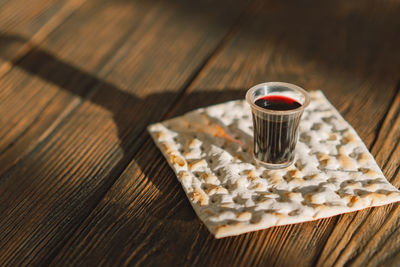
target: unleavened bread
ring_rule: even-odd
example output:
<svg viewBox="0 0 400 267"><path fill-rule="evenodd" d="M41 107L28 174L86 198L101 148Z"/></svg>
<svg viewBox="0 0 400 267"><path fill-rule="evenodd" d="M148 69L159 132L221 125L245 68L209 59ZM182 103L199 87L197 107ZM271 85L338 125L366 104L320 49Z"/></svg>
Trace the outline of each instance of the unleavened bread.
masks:
<svg viewBox="0 0 400 267"><path fill-rule="evenodd" d="M379 167L355 131L341 116L320 91L310 92L311 102L304 113L299 128L299 140L296 147L295 164L284 169L270 170L256 164L251 152L253 139L252 121L250 108L244 100L237 100L195 110L179 117L150 125L148 131L174 171L196 213L216 238L231 236L275 226L308 221L324 218L369 207L383 205L400 200L400 192L386 180Z"/></svg>

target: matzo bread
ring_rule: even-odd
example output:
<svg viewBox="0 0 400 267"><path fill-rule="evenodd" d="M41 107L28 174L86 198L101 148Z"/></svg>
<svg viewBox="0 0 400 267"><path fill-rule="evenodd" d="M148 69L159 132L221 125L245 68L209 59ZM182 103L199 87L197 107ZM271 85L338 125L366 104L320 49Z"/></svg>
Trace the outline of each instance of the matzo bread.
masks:
<svg viewBox="0 0 400 267"><path fill-rule="evenodd" d="M292 166L278 170L269 170L256 164L251 154L252 138L253 138L251 112L250 108L244 100L233 101L195 110L179 117L150 125L148 129L155 142L176 174L196 213L216 238L230 236L275 226L308 221L324 218L369 207L400 201L400 192L387 181L370 153L355 131L341 116L320 91L310 92L311 103L305 111L300 125L295 162Z"/></svg>

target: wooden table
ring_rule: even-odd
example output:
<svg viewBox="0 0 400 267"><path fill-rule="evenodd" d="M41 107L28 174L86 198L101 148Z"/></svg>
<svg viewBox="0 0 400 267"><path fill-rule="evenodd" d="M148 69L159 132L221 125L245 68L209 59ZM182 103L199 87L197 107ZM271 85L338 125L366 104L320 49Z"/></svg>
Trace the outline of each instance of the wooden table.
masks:
<svg viewBox="0 0 400 267"><path fill-rule="evenodd" d="M271 266L331 266L400 265L400 204L394 204L307 223L278 227L219 240L214 239L194 213L178 181L146 131L146 125L175 116L196 108L243 97L247 88L264 81L285 81L300 85L308 90L321 89L356 130L371 151L389 181L396 187L400 187L400 3L396 1L241 1L71 0L0 0L0 266L41 265L107 266L112 265L190 266L194 265L215 266Z"/></svg>

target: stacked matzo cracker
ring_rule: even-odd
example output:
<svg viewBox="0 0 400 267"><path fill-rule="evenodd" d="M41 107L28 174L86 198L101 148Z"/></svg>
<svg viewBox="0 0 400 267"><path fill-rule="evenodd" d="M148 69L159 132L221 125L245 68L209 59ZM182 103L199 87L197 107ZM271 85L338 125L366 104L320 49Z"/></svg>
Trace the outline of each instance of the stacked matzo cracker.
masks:
<svg viewBox="0 0 400 267"><path fill-rule="evenodd" d="M310 93L311 103L304 113L300 126L299 142L296 147L296 155L295 164L287 168L278 170L269 170L256 164L252 157L251 148L253 131L250 109L245 101L233 101L192 111L180 117L151 125L148 129L156 143L177 175L195 211L211 232L218 238L230 236L275 226L314 220L361 209L400 201L400 192L387 181L372 156L354 130L340 115L319 90Z"/></svg>

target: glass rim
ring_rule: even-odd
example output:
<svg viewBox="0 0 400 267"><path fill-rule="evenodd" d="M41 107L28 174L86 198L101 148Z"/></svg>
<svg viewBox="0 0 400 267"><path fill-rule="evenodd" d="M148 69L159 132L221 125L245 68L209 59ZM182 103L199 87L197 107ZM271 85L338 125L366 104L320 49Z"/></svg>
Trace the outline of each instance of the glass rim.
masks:
<svg viewBox="0 0 400 267"><path fill-rule="evenodd" d="M310 97L307 91L306 91L302 88L296 85L290 83L280 82L267 82L259 84L258 84L252 87L247 91L246 96L246 100L251 107L251 108L261 112L264 113L274 114L281 115L287 115L295 113L302 111L309 105L310 101ZM256 105L252 99L252 94L256 89L267 87L265 88L272 87L273 86L281 86L301 93L304 97L304 103L299 107L295 109L285 110L273 110L260 107ZM280 95L278 94L273 94L276 95Z"/></svg>

